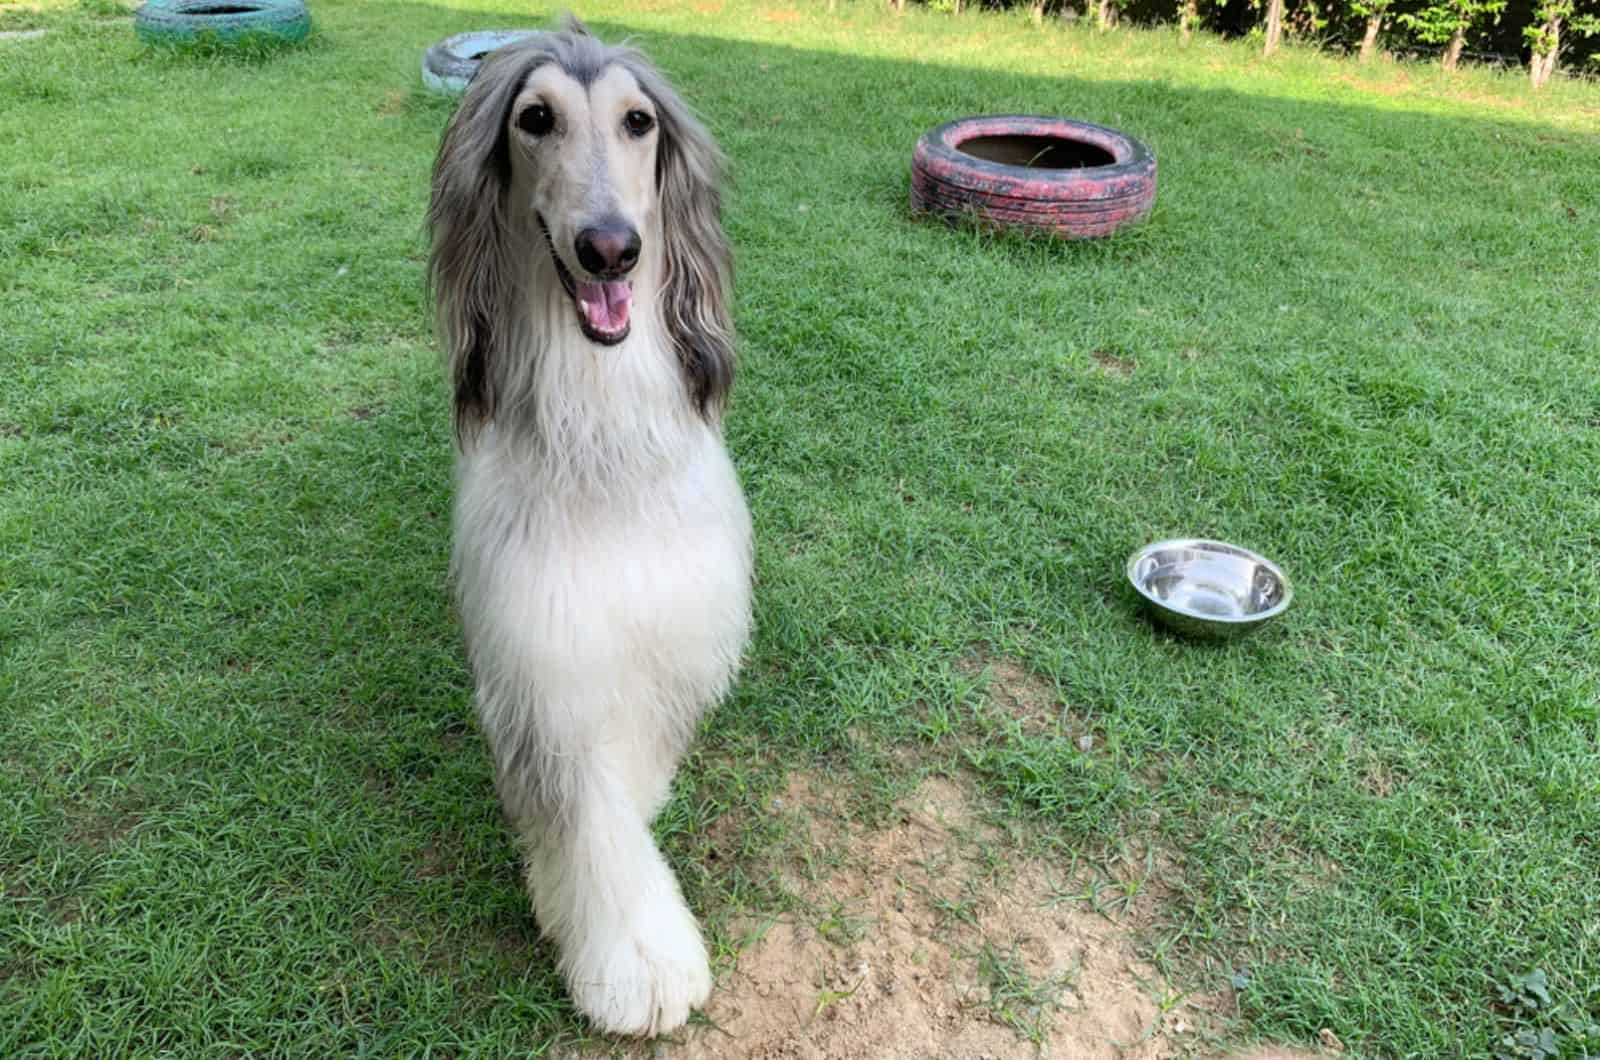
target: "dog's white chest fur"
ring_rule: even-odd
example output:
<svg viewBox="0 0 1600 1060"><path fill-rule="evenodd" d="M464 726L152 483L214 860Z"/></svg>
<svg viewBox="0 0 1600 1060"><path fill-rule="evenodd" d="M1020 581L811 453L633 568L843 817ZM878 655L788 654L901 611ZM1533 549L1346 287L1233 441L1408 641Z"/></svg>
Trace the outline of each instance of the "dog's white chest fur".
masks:
<svg viewBox="0 0 1600 1060"><path fill-rule="evenodd" d="M522 446L491 437L460 459L456 499L455 564L469 642L478 670L523 683L526 694L493 697L537 714L522 720L550 730L550 738L564 742L562 728L615 724L615 739L663 725L675 742L687 736L703 706L724 694L742 653L750 622L751 537L749 516L731 462L715 431L692 420L671 453L595 489L574 482L571 467L550 467L551 455L530 456Z"/></svg>
<svg viewBox="0 0 1600 1060"><path fill-rule="evenodd" d="M545 355L536 367L539 435L518 437L492 427L458 456L454 564L475 669L522 685L523 692L480 697L480 710L515 709L520 718L483 718L490 730L510 722L539 727L557 746L603 738L679 752L704 707L723 696L737 667L750 627L751 527L745 500L718 430L688 409L675 365L664 357L648 323L624 345L599 352L580 339L567 338L570 348ZM544 319L561 319L558 305Z"/></svg>

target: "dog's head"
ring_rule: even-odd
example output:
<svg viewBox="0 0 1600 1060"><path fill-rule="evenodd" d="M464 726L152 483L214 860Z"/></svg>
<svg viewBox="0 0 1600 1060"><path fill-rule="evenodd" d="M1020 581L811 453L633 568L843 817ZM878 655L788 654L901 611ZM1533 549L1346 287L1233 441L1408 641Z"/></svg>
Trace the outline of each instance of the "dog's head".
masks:
<svg viewBox="0 0 1600 1060"><path fill-rule="evenodd" d="M430 270L455 389L456 428L469 430L493 418L512 335L511 316L528 280L546 260L570 307L567 322L597 347L618 346L630 336L636 312L655 312L682 368L691 402L708 419L717 415L733 377L733 335L728 300L732 261L720 223L720 185L725 163L713 140L649 60L631 48L604 45L574 20L562 31L536 34L487 55L444 135L434 171L428 220L432 241Z"/></svg>

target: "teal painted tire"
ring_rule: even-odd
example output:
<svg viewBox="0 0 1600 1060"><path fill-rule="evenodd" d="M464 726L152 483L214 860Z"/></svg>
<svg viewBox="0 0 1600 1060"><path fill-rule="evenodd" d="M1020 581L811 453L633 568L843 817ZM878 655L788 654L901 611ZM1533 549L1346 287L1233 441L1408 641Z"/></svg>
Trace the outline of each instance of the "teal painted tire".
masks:
<svg viewBox="0 0 1600 1060"><path fill-rule="evenodd" d="M466 32L449 37L435 43L425 50L422 62L422 81L430 91L450 96L460 96L477 71L482 59L491 51L532 35L534 30L521 29Z"/></svg>
<svg viewBox="0 0 1600 1060"><path fill-rule="evenodd" d="M311 27L311 18L304 0L147 0L135 11L135 30L140 39L150 43L182 43L204 38L233 42L249 37L269 37L288 42L299 42L307 36Z"/></svg>

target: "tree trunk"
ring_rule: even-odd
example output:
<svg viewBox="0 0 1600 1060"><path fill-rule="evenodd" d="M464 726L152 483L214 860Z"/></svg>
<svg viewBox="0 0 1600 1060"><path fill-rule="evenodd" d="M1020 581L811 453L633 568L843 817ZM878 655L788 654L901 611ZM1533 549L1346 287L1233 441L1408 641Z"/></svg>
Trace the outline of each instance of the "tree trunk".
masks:
<svg viewBox="0 0 1600 1060"><path fill-rule="evenodd" d="M1277 50L1281 42L1284 10L1284 0L1270 0L1263 56L1270 56Z"/></svg>
<svg viewBox="0 0 1600 1060"><path fill-rule="evenodd" d="M1359 63L1368 63L1376 51L1376 45L1382 22L1382 12L1371 15L1368 19L1364 36L1359 53Z"/></svg>
<svg viewBox="0 0 1600 1060"><path fill-rule="evenodd" d="M1530 58L1530 76L1532 88L1536 90L1542 89L1548 82L1554 71L1559 56L1560 46L1560 18L1552 16L1543 27L1541 41L1549 47L1545 52L1534 51Z"/></svg>
<svg viewBox="0 0 1600 1060"><path fill-rule="evenodd" d="M1097 7L1097 28L1102 31L1110 30L1115 24L1117 19L1117 11L1112 0L1099 0Z"/></svg>
<svg viewBox="0 0 1600 1060"><path fill-rule="evenodd" d="M1046 12L1047 0L1034 0L1031 10L1033 24L1037 27L1042 27Z"/></svg>
<svg viewBox="0 0 1600 1060"><path fill-rule="evenodd" d="M1442 69L1447 72L1453 72L1458 68L1460 56L1464 46L1465 34L1465 26L1458 23L1448 43L1442 59Z"/></svg>
<svg viewBox="0 0 1600 1060"><path fill-rule="evenodd" d="M1198 19L1198 0L1184 0L1180 9L1180 33L1183 43L1189 43L1192 38L1194 24Z"/></svg>

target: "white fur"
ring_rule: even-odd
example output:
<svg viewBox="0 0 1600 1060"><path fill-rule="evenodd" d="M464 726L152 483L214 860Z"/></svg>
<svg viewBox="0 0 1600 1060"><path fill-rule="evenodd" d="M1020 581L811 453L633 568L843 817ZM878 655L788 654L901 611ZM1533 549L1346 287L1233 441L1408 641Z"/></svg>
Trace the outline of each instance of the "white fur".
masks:
<svg viewBox="0 0 1600 1060"><path fill-rule="evenodd" d="M477 681L477 711L495 754L500 794L526 849L528 889L543 933L557 943L573 1000L598 1028L614 1033L653 1034L677 1028L708 996L712 982L699 930L648 831L701 713L728 690L750 630L751 530L746 504L718 429L687 405L683 381L649 299L657 264L647 259L636 278L634 331L619 347L598 348L582 335L546 256L540 255L526 289L536 292L523 326L537 349L524 361L542 376L530 390L542 429L536 436L489 425L458 450L453 560L462 616Z"/></svg>
<svg viewBox="0 0 1600 1060"><path fill-rule="evenodd" d="M575 23L562 32L533 35L487 56L447 130L435 166L429 221L434 243L430 267L455 395L457 436L453 571L476 684L475 705L492 756L501 803L524 848L527 886L542 932L556 943L572 999L598 1030L648 1035L676 1029L708 996L712 979L699 929L649 831L701 715L728 691L749 634L752 547L749 515L720 431L720 411L733 371L729 252L720 223L721 152L656 70L635 50L604 46ZM561 269L581 284L632 283L628 329L585 325ZM603 231L637 235L638 263L598 261L582 234Z"/></svg>

